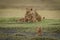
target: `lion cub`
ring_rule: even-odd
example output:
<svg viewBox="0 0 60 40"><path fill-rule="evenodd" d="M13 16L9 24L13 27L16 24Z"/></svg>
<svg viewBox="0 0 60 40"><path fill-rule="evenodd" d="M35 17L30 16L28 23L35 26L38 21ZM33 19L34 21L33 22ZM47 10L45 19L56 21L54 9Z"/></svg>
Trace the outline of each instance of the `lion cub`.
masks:
<svg viewBox="0 0 60 40"><path fill-rule="evenodd" d="M40 27L36 27L36 32L40 37L42 34L42 28Z"/></svg>

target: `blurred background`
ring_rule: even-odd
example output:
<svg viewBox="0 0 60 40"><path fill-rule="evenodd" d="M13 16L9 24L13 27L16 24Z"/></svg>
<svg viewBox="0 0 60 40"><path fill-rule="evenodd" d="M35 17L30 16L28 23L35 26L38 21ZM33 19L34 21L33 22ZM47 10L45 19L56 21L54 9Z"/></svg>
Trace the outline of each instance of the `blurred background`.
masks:
<svg viewBox="0 0 60 40"><path fill-rule="evenodd" d="M41 16L46 18L49 19L59 19L60 17L60 0L0 0L0 17L8 17L6 18L15 17L24 17L24 16L26 12L26 8L31 8L36 9L36 10Z"/></svg>

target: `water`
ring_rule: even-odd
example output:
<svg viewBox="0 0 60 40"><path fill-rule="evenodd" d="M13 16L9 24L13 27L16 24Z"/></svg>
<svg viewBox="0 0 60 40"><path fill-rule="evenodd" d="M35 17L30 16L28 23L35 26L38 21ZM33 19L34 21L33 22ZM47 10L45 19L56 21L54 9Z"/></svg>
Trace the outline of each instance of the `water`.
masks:
<svg viewBox="0 0 60 40"><path fill-rule="evenodd" d="M18 32L15 30L0 30L0 34L1 32L6 34L13 35L15 34L17 36L29 36L27 37L32 36L36 36L36 33L34 32ZM43 32L42 36L46 36L51 38L56 37L56 38L60 38L60 34L58 33L55 34L51 33L51 34L47 32Z"/></svg>

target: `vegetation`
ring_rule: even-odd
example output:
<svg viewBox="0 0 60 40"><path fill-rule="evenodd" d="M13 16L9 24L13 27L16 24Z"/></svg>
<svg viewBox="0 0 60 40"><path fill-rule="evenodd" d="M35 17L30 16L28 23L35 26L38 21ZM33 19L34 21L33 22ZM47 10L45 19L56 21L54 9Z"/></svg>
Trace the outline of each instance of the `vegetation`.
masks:
<svg viewBox="0 0 60 40"><path fill-rule="evenodd" d="M58 40L56 38L52 38L44 37L36 37L31 39L32 40Z"/></svg>
<svg viewBox="0 0 60 40"><path fill-rule="evenodd" d="M28 23L16 22L16 19L18 18L0 18L0 39L3 40L60 40L59 38L52 37L52 38L45 36L46 37L42 36L36 36L36 28L37 26L41 26L43 30L43 32L52 33L60 33L60 19L45 19L40 22ZM21 33L22 33L22 34L21 35ZM30 34L29 35L29 33L30 33ZM27 35L26 36L26 34L27 34ZM34 34L34 35L33 36L33 34Z"/></svg>

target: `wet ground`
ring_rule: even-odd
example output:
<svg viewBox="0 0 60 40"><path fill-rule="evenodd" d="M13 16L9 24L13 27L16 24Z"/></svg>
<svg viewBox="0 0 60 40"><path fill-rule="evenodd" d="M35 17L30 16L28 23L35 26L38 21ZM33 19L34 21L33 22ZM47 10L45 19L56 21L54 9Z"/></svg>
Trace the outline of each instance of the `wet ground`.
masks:
<svg viewBox="0 0 60 40"><path fill-rule="evenodd" d="M34 32L18 32L15 30L0 30L0 33L4 33L9 35L12 36L12 35L19 36L25 36L30 37L39 36ZM58 33L53 33L43 32L42 37L46 37L53 38L60 38L60 34Z"/></svg>

